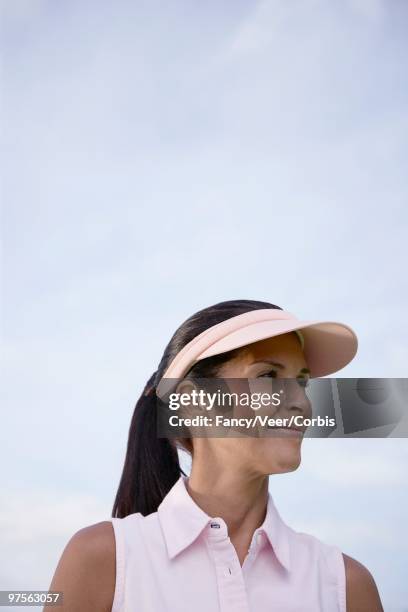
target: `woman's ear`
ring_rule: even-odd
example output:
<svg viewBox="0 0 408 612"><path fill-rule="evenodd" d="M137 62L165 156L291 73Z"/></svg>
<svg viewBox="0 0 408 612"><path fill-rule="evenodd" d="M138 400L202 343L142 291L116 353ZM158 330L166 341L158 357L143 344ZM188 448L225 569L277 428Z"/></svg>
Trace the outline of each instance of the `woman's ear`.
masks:
<svg viewBox="0 0 408 612"><path fill-rule="evenodd" d="M177 385L175 392L179 395L181 407L187 409L191 415L191 413L197 411L205 410L206 406L202 389L201 391L195 382L189 379L182 379ZM190 401L188 401L188 396L190 396Z"/></svg>
<svg viewBox="0 0 408 612"><path fill-rule="evenodd" d="M183 394L187 394L191 395L192 390L196 390L196 386L193 381L192 381L188 379L182 379L177 385L175 392L180 395Z"/></svg>

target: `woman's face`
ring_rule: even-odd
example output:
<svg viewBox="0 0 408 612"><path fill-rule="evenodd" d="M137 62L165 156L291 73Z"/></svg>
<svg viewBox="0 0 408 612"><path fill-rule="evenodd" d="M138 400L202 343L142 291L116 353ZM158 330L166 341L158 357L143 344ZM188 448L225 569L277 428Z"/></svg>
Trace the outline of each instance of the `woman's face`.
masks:
<svg viewBox="0 0 408 612"><path fill-rule="evenodd" d="M298 336L294 333L288 333L243 347L234 358L223 364L218 372L217 377L227 379L261 379L265 384L270 382L264 379L293 379L290 381L273 383L273 393L285 386L285 399L279 406L258 410L256 414L262 413L274 418L289 418L298 415L305 417L311 417L311 406L304 387L309 377L309 372ZM216 464L222 465L223 469L240 470L254 476L293 471L299 466L301 459L301 447L303 432L289 430L269 431L264 428L258 435L222 438L208 438L204 441L198 438L193 440L194 456L212 455Z"/></svg>

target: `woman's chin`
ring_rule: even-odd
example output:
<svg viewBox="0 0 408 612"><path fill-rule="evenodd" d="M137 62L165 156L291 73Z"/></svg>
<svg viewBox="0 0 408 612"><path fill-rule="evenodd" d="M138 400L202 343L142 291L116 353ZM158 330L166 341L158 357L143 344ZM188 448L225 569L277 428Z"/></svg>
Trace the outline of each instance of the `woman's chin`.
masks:
<svg viewBox="0 0 408 612"><path fill-rule="evenodd" d="M268 472L269 474L290 472L296 470L299 466L301 462L301 458L300 445L295 446L290 444L283 444L279 449L275 448L273 454L272 452L268 460L268 456L264 457L264 464L267 464L269 468Z"/></svg>

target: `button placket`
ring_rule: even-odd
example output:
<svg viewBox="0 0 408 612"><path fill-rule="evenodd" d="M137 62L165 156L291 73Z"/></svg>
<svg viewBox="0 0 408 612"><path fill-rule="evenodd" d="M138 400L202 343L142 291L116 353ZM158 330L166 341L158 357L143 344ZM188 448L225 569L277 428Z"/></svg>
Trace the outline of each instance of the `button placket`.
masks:
<svg viewBox="0 0 408 612"><path fill-rule="evenodd" d="M207 537L207 545L213 557L217 579L220 607L220 612L249 612L249 607L244 579L242 569L235 549L230 540L225 522L222 519L216 518L211 520L208 526Z"/></svg>

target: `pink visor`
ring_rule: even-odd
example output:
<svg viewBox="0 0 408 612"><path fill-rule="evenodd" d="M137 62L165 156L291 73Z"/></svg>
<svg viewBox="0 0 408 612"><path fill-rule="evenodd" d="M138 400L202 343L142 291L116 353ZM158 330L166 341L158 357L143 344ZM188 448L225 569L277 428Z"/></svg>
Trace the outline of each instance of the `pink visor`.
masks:
<svg viewBox="0 0 408 612"><path fill-rule="evenodd" d="M174 358L165 372L158 386L157 391L160 396L160 386L162 379L182 379L192 366L200 360L251 344L255 342L287 333L302 330L300 337L303 338L303 349L307 365L311 372L311 377L323 377L338 371L348 364L354 357L357 351L358 341L355 332L348 326L339 322L323 321L301 321L289 312L278 309L260 309L241 314L228 319L209 328L191 340Z"/></svg>

